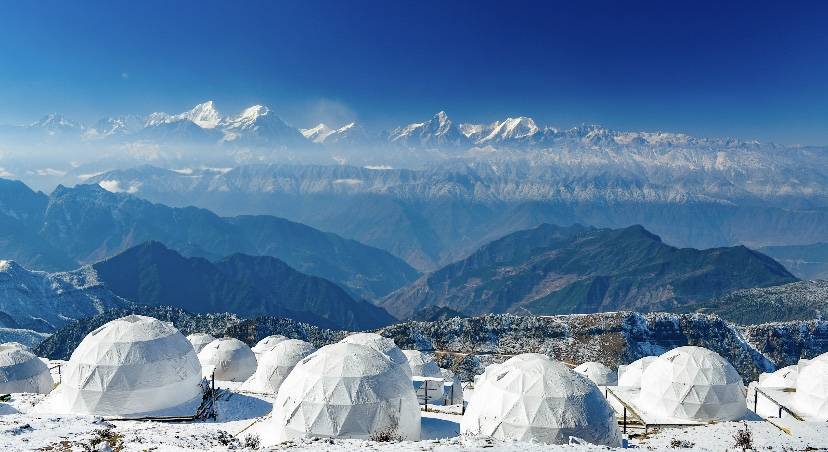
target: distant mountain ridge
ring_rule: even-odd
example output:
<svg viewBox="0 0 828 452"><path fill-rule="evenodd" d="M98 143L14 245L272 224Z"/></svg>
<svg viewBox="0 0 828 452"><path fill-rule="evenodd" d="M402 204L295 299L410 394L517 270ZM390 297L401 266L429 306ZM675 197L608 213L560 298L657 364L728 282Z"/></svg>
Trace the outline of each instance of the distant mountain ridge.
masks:
<svg viewBox="0 0 828 452"><path fill-rule="evenodd" d="M277 316L331 328L361 330L392 324L395 319L382 309L362 300L355 300L344 290L330 281L300 273L275 257L235 254L213 262L198 257L186 258L158 242L148 242L129 249L113 257L91 265L100 281L113 292L138 304L153 306L173 306L197 313L231 312L242 317Z"/></svg>
<svg viewBox="0 0 828 452"><path fill-rule="evenodd" d="M202 258L187 258L157 242L146 242L105 260L67 272L50 273L29 270L12 261L0 260L0 327L23 329L49 333L81 318L92 316L112 308L129 308L136 304L151 306L171 306L197 313L231 312L242 318L261 316L279 316L329 328L363 330L388 325L396 320L386 312L366 301L352 298L344 289L325 279L304 274L273 257L236 254L211 262Z"/></svg>
<svg viewBox="0 0 828 452"><path fill-rule="evenodd" d="M9 226L0 230L0 250L0 256L12 257L24 265L49 270L68 270L110 257L142 242L155 240L191 256L218 258L236 253L274 256L302 272L332 280L353 293L368 299L380 297L414 279L418 273L401 260L384 251L300 224L270 216L250 216L222 218L209 211L192 207L174 208L149 202L124 193L114 193L95 185L80 185L73 188L59 186L48 196L30 193L31 204L23 202L28 210L12 206L0 211L0 222ZM0 199L25 198L25 185L0 184ZM7 187L11 192L4 194Z"/></svg>
<svg viewBox="0 0 828 452"><path fill-rule="evenodd" d="M93 177L88 181L131 192L150 200L176 206L197 205L227 215L250 213L278 215L381 248L401 257L420 270L433 270L463 257L497 237L544 223L565 224L579 223L614 229L640 223L675 246L705 248L744 244L753 248L770 244L828 242L828 206L823 200L828 192L828 172L822 189L818 166L799 176L804 183L795 187L783 175L795 170L789 154L783 152L753 169L757 152L750 150L736 152L726 158L675 149L666 155L595 150L551 152L535 156L537 162L514 160L446 163L416 170L360 167L341 165L246 165L220 170L195 168L177 171L145 166L107 172Z"/></svg>
<svg viewBox="0 0 828 452"><path fill-rule="evenodd" d="M694 305L736 289L777 285L796 281L795 277L773 259L741 246L701 250L687 248L681 249L664 244L659 237L638 226L619 229L599 229L577 225L566 227L545 224L536 228L513 233L482 247L467 258L425 275L410 285L396 291L381 301L380 305L399 318L409 318L416 312L431 306L444 306L467 315L490 313L511 313L556 314L601 312L623 310L651 311L676 309L682 306Z"/></svg>
<svg viewBox="0 0 828 452"><path fill-rule="evenodd" d="M152 140L164 142L183 142L305 148L356 145L378 148L391 146L406 149L466 150L472 148L498 147L524 149L576 144L584 146L651 146L670 147L693 146L713 146L729 148L748 148L760 146L759 142L750 140L697 138L681 133L657 132L624 132L611 130L597 125L583 125L566 129L539 125L530 117L520 116L484 123L460 123L450 119L445 111L440 111L428 119L403 125L384 131L367 132L359 123L351 122L330 126L323 123L306 128L293 127L280 119L270 107L258 104L247 107L235 115L224 115L211 99L180 113L154 112L145 116L131 114L104 118L89 126L72 121L57 113L52 113L31 124L18 126L2 126L0 131L15 135L38 134L91 141L112 140Z"/></svg>

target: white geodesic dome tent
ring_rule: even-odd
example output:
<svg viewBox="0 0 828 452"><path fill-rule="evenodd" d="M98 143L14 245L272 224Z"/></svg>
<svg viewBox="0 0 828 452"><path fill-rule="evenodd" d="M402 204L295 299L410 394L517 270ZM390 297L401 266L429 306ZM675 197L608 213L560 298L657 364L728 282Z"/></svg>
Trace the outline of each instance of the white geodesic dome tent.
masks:
<svg viewBox="0 0 828 452"><path fill-rule="evenodd" d="M110 322L88 334L72 354L70 360L63 368L61 384L36 408L37 412L55 414L77 414L128 417L194 415L201 401L201 367L190 342L171 324L150 317L131 315Z"/></svg>
<svg viewBox="0 0 828 452"><path fill-rule="evenodd" d="M645 369L641 382L641 390L638 403L643 409L651 414L681 419L701 421L728 420L738 420L746 414L746 394L742 379L733 366L715 352L701 347L683 346L672 350L662 355Z"/></svg>
<svg viewBox="0 0 828 452"><path fill-rule="evenodd" d="M207 345L215 340L215 337L209 334L205 333L193 333L195 334L188 335L187 338L192 345L196 354L197 354Z"/></svg>
<svg viewBox="0 0 828 452"><path fill-rule="evenodd" d="M516 361L508 365L502 365L489 377L483 379L475 389L460 424L462 434L493 437L506 440L535 441L550 444L568 444L572 436L593 444L617 447L622 443L614 412L596 385L559 362L548 359L536 358Z"/></svg>
<svg viewBox="0 0 828 452"><path fill-rule="evenodd" d="M412 376L412 371L409 365L407 357L399 347L397 347L393 340L374 333L356 333L348 336L340 341L344 343L349 343L367 346L384 354L396 365L400 366L406 374L410 377Z"/></svg>
<svg viewBox="0 0 828 452"><path fill-rule="evenodd" d="M597 362L585 362L574 368L574 371L586 377L599 386L612 386L616 385L618 380L616 371L601 363Z"/></svg>
<svg viewBox="0 0 828 452"><path fill-rule="evenodd" d="M266 337L261 340L251 349L254 354L258 357L264 353L274 349L278 344L288 339L286 336L280 335L272 335Z"/></svg>
<svg viewBox="0 0 828 452"><path fill-rule="evenodd" d="M266 443L276 443L302 437L323 437L369 439L378 433L388 431L408 440L420 440L420 411L410 380L400 367L394 364L382 353L362 345L343 343L338 343L323 347L298 363L282 384L275 401L272 419L260 430Z"/></svg>
<svg viewBox="0 0 828 452"><path fill-rule="evenodd" d="M36 393L47 394L52 390L53 380L47 365L40 359L26 348L21 348L20 344L14 343L0 344L0 394L17 393Z"/></svg>
<svg viewBox="0 0 828 452"><path fill-rule="evenodd" d="M297 363L315 351L315 347L307 342L295 339L287 339L277 344L273 349L263 353L259 357L256 372L242 385L242 389L246 391L267 394L276 394L285 379Z"/></svg>
<svg viewBox="0 0 828 452"><path fill-rule="evenodd" d="M617 384L619 387L630 388L640 388L641 384L641 378L645 369L658 358L655 356L645 356L625 366L619 366L618 373L618 379Z"/></svg>
<svg viewBox="0 0 828 452"><path fill-rule="evenodd" d="M213 373L216 380L242 382L253 375L257 367L257 360L251 349L243 342L234 338L217 339L206 346L198 354L198 359L201 363L204 375L209 377Z"/></svg>
<svg viewBox="0 0 828 452"><path fill-rule="evenodd" d="M822 421L828 421L828 359L823 359L817 358L809 362L807 366L803 367L800 371L796 383L796 390L793 401L796 408L799 412Z"/></svg>

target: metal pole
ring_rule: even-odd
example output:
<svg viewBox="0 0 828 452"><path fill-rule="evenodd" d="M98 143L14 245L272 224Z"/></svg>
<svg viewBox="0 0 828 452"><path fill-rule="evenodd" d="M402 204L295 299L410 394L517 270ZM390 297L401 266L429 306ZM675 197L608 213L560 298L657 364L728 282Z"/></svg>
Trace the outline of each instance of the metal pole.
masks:
<svg viewBox="0 0 828 452"><path fill-rule="evenodd" d="M424 380L424 399L425 411L428 412L428 380Z"/></svg>
<svg viewBox="0 0 828 452"><path fill-rule="evenodd" d="M627 410L626 406L624 406L623 411L623 433L626 434L627 432Z"/></svg>
<svg viewBox="0 0 828 452"><path fill-rule="evenodd" d="M756 413L758 409L758 391L755 387L754 389L754 412Z"/></svg>

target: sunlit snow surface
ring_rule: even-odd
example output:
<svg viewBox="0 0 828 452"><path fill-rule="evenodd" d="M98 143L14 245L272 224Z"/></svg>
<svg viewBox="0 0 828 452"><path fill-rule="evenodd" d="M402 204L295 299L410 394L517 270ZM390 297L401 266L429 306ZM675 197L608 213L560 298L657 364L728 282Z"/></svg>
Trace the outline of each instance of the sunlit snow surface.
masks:
<svg viewBox="0 0 828 452"><path fill-rule="evenodd" d="M107 421L89 416L38 416L26 414L44 396L31 394L16 395L4 409L20 413L0 415L0 448L6 451L27 450L52 447L58 450L82 450L102 435L98 432L109 430L121 436L125 450L153 450L173 451L196 450L227 450L241 447L246 436L255 432L271 409L272 398L235 392L219 402L219 417L217 421L190 423L170 423L127 421ZM381 443L359 440L306 439L280 444L274 450L303 451L308 450L347 451L367 450L412 451L432 450L437 451L485 450L493 451L608 450L604 447L584 446L556 446L476 438L456 437L460 415L454 414L422 412L422 441L409 442ZM645 439L633 438L630 443L646 450L677 450L670 445L673 440L686 441L695 450L721 451L726 449L734 450L733 434L744 425L739 422L724 422L716 424L696 427L666 429L652 433ZM828 424L786 425L793 430L790 435L767 421L747 421L757 450L804 450L808 447L817 448L828 448ZM219 386L234 389L239 384L219 382ZM452 411L452 407L440 407L441 411ZM236 434L240 442L232 442Z"/></svg>

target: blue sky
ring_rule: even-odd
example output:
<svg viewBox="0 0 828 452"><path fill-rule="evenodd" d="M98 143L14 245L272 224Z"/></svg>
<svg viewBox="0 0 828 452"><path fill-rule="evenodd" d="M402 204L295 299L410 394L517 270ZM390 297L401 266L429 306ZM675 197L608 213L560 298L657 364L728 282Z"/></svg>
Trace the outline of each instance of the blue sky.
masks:
<svg viewBox="0 0 828 452"><path fill-rule="evenodd" d="M266 103L292 124L306 127L319 120L336 123L356 119L375 129L423 119L444 108L456 121L489 121L510 115L530 115L541 123L565 127L583 123L598 123L621 129L682 131L701 135L734 136L789 143L828 144L828 4L821 2L746 2L642 1L638 2L418 1L306 1L194 2L145 1L135 2L51 1L3 3L0 10L0 123L24 123L53 110L87 122L109 115L158 111L179 112L205 99L214 99L222 112L234 112L251 103Z"/></svg>

